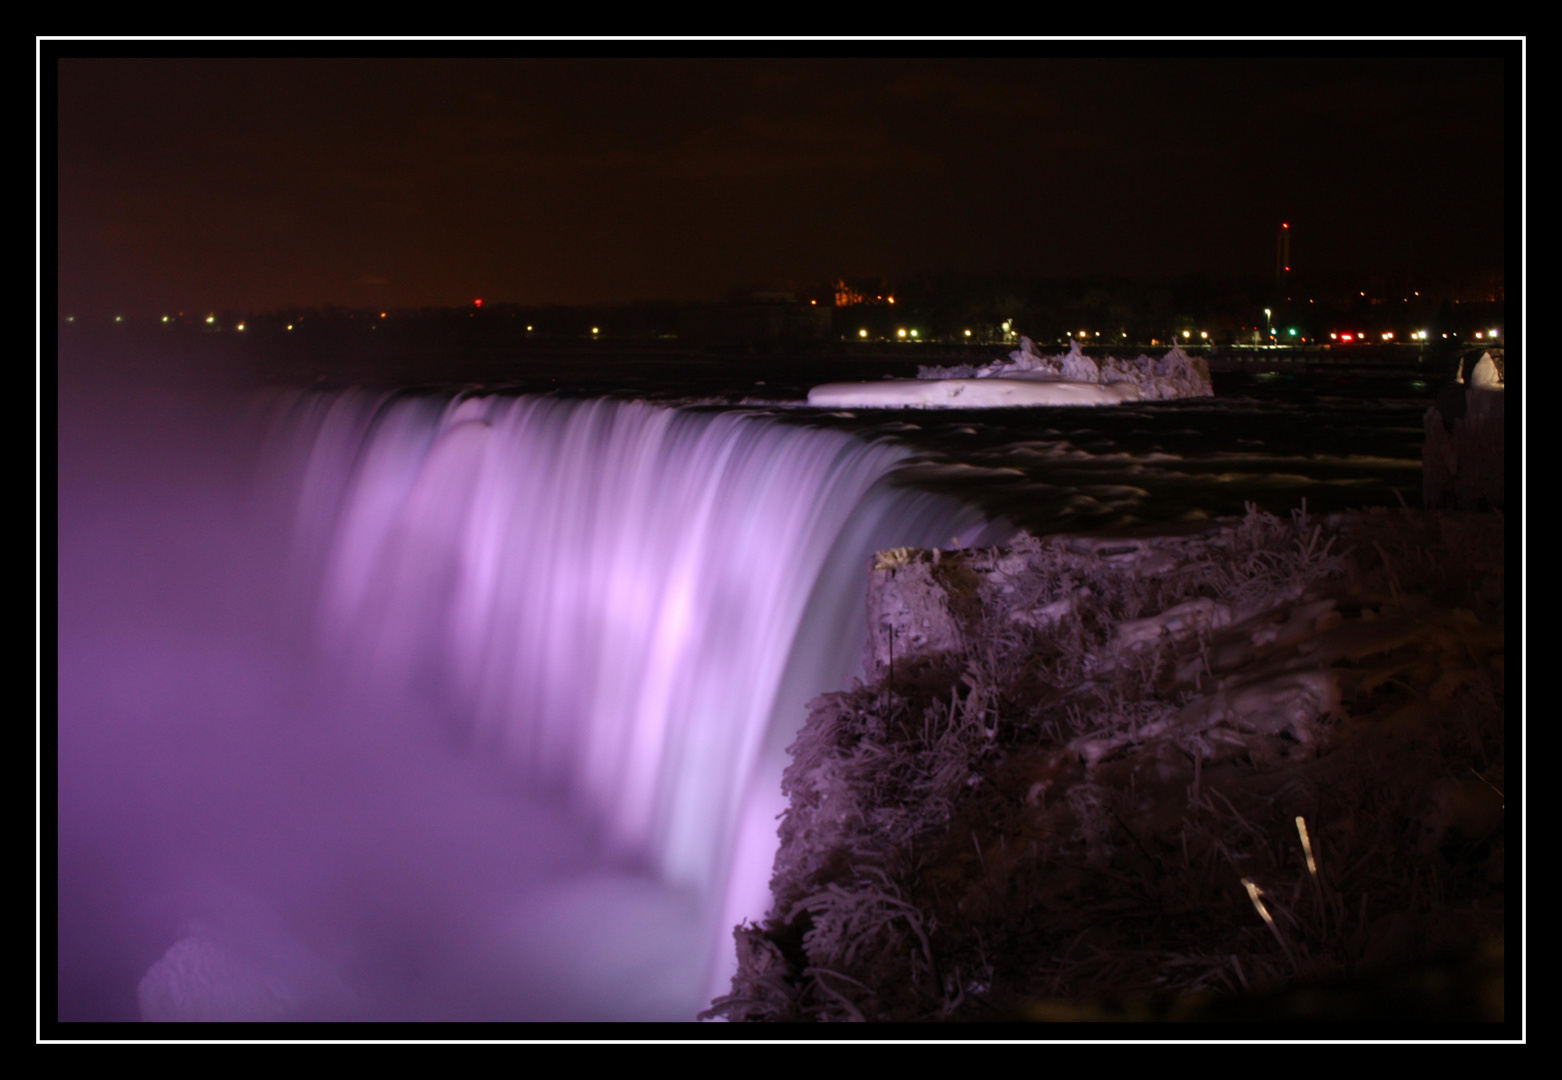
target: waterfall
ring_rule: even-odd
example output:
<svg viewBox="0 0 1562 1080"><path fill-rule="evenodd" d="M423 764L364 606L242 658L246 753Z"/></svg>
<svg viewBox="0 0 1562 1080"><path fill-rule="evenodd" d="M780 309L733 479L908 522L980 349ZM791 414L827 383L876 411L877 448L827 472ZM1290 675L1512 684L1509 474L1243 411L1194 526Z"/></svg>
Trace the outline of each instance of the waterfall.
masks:
<svg viewBox="0 0 1562 1080"><path fill-rule="evenodd" d="M529 787L564 799L609 860L701 897L713 959L705 993L723 992L734 922L764 913L786 747L810 696L845 684L858 668L864 635L864 580L871 552L891 545L970 543L984 527L978 514L954 502L892 483L904 447L791 424L758 413L670 408L632 402L470 394L422 395L352 392L298 395L277 411L274 439L296 495L294 583L312 599L314 634L324 666L343 683L428 702L462 752L496 761Z"/></svg>

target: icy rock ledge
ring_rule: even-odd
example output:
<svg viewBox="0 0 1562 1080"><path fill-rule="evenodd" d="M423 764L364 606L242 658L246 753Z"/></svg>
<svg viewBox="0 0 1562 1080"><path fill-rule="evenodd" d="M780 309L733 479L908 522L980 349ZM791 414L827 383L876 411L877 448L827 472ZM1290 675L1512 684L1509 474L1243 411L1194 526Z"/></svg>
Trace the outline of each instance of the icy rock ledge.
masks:
<svg viewBox="0 0 1562 1080"><path fill-rule="evenodd" d="M1108 356L1099 362L1084 354L1077 341L1071 343L1068 353L1048 356L1039 353L1030 338L1021 338L1021 348L987 365L922 366L916 379L822 384L809 391L809 405L836 408L980 408L1030 406L1101 406L1131 401L1213 396L1209 369L1203 358L1191 357L1175 346L1159 359L1142 355L1131 360Z"/></svg>
<svg viewBox="0 0 1562 1080"><path fill-rule="evenodd" d="M816 699L793 747L768 917L734 928L739 973L706 1015L737 1020L1042 1020L1096 1000L1161 1001L1182 1019L1212 1014L1312 980L1369 978L1437 955L1501 955L1503 927L1504 522L1500 515L1381 510L1284 520L1253 510L1246 518L1106 534L1018 538L1006 547L947 551L901 548L878 553L871 568L866 682ZM1501 997L1444 1004L1454 1018L1502 1019ZM1429 906L1422 882L1435 874L1448 893ZM1427 1012L1418 1000L1398 1006L1407 1015Z"/></svg>

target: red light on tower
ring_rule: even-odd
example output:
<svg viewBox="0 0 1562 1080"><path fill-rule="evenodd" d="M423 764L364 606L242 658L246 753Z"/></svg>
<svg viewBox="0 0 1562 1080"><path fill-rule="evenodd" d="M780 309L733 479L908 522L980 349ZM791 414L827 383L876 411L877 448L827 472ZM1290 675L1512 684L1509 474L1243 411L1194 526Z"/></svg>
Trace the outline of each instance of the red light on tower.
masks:
<svg viewBox="0 0 1562 1080"><path fill-rule="evenodd" d="M476 308L481 308L483 302L481 298L478 298L473 301Z"/></svg>

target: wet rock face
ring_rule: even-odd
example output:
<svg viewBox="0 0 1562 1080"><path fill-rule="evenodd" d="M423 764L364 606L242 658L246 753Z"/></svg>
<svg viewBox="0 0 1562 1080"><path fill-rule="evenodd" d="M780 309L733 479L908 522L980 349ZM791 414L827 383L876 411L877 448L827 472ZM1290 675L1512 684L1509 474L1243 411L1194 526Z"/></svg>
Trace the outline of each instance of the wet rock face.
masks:
<svg viewBox="0 0 1562 1080"><path fill-rule="evenodd" d="M1446 384L1438 395L1437 404L1424 414L1425 441L1423 449L1423 505L1428 509L1477 510L1505 507L1505 386L1496 358L1488 351L1474 366L1467 382Z"/></svg>

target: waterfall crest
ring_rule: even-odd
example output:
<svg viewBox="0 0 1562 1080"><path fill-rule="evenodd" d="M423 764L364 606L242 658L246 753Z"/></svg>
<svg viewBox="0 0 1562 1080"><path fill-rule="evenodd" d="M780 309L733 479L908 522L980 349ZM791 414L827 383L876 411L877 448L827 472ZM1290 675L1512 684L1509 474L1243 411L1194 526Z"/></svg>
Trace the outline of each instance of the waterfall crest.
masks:
<svg viewBox="0 0 1562 1080"><path fill-rule="evenodd" d="M617 856L651 869L663 881L714 895L722 890L748 785L778 782L787 732L765 740L777 712L795 729L807 697L849 679L861 652L864 567L873 549L893 544L943 543L980 528L979 516L951 501L890 483L905 448L777 422L761 414L674 409L633 402L545 397L376 395L357 391L296 398L281 421L299 467L298 544L304 577L317 592L320 642L331 664L351 678L437 697L473 751L499 756L535 786L566 794Z"/></svg>

